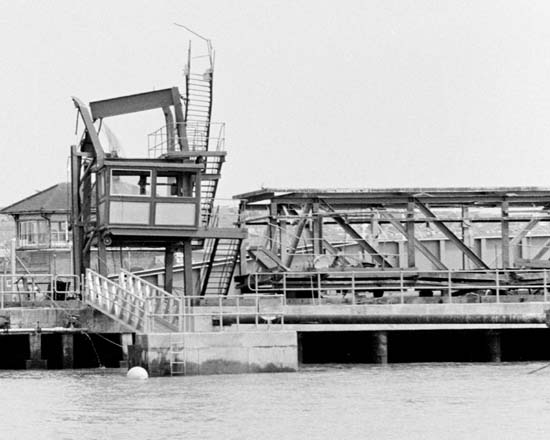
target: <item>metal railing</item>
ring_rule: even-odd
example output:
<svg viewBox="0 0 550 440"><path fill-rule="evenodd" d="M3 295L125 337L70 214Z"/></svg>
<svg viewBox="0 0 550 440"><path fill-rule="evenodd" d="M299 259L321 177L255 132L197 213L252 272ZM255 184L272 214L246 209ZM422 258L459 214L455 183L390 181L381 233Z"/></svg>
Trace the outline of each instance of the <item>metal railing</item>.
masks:
<svg viewBox="0 0 550 440"><path fill-rule="evenodd" d="M465 297L468 301L498 303L523 302L549 302L549 288L550 278L548 270L513 269L469 270L444 270L422 271L405 269L401 270L368 270L359 271L336 270L299 272L294 271L273 273L265 272L252 273L248 275L244 289L252 294L281 294L286 302L289 297L300 298L302 302L308 302L315 305L340 303L351 304L381 304L415 302L463 303Z"/></svg>
<svg viewBox="0 0 550 440"><path fill-rule="evenodd" d="M185 142L187 142L190 151L223 151L225 143L225 123L219 122L210 123L208 128L206 123L195 121L188 121L185 123L176 124L171 128L164 126L149 134L148 135L148 150L150 158L155 158L167 153L173 145L178 152L180 139L177 128L178 125L183 125L186 137Z"/></svg>
<svg viewBox="0 0 550 440"><path fill-rule="evenodd" d="M62 301L80 299L81 295L81 281L79 277L71 274L53 274L12 273L8 274L0 274L0 308L22 306L43 301Z"/></svg>
<svg viewBox="0 0 550 440"><path fill-rule="evenodd" d="M180 323L179 332L202 332L239 330L240 326L245 324L253 325L255 329L275 330L284 328L284 311L285 301L283 295L277 294L256 294L254 295L224 297L220 295L212 296L186 296L179 298L182 305L178 313L174 310L173 314L155 312L152 307L148 307L147 319L151 322L147 326L152 333L156 332L154 321L159 318L165 319L169 318Z"/></svg>

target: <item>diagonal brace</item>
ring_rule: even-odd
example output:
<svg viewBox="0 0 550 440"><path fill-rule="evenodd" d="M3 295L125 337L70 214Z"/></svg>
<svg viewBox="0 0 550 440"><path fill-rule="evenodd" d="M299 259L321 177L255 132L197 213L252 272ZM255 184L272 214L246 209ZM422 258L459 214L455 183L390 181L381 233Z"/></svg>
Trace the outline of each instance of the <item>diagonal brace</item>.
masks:
<svg viewBox="0 0 550 440"><path fill-rule="evenodd" d="M371 255L375 261L383 267L392 268L393 266L383 255L379 253L377 249L367 242L367 240L352 227L341 215L336 213L334 209L327 203L323 201L323 205L330 213L331 211L331 216L348 235L351 236L360 247Z"/></svg>
<svg viewBox="0 0 550 440"><path fill-rule="evenodd" d="M415 247L434 265L436 269L443 270L448 270L448 268L442 263L440 259L435 256L420 240L415 237L414 242ZM390 212L384 211L380 211L381 215L385 218L402 234L406 237L408 236L406 229L403 226L400 221L393 216Z"/></svg>
<svg viewBox="0 0 550 440"><path fill-rule="evenodd" d="M480 268L489 269L489 267L474 251L464 244L462 240L451 231L442 221L438 220L436 215L424 204L417 199L413 201L418 208L427 218L427 220L433 222L436 227L451 241L471 260Z"/></svg>

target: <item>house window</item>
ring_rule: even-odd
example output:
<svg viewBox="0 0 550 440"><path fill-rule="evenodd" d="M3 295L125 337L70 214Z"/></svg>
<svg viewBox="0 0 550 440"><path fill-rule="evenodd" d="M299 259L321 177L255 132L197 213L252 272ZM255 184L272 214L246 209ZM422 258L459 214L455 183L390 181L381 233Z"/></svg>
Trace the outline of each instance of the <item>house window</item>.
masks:
<svg viewBox="0 0 550 440"><path fill-rule="evenodd" d="M66 246L69 241L68 226L67 221L53 221L50 223L51 239L51 246L53 247Z"/></svg>
<svg viewBox="0 0 550 440"><path fill-rule="evenodd" d="M45 220L33 220L31 221L21 221L18 225L18 238L20 247L31 246L48 245L48 222Z"/></svg>
<svg viewBox="0 0 550 440"><path fill-rule="evenodd" d="M136 196L150 196L151 192L151 172L144 170L127 170L113 169L111 173L111 186L110 195Z"/></svg>

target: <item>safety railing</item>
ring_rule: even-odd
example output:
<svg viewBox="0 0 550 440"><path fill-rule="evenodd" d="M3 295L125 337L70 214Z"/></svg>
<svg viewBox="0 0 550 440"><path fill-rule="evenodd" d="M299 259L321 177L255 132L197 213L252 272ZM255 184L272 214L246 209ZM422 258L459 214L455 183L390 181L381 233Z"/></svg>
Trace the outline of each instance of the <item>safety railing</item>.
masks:
<svg viewBox="0 0 550 440"><path fill-rule="evenodd" d="M10 274L0 274L0 308L24 306L34 303L46 301L63 301L81 299L81 281L78 276L67 274L42 274L22 273Z"/></svg>
<svg viewBox="0 0 550 440"><path fill-rule="evenodd" d="M275 330L284 328L284 299L282 294L257 294L242 296L185 296L181 298L182 306L178 315L174 309L173 315L155 312L152 307L148 307L148 318L151 323L149 327L155 333L154 321L159 318L176 320L182 324L178 331L187 332L202 332L239 330L241 325L251 325L256 329Z"/></svg>
<svg viewBox="0 0 550 440"><path fill-rule="evenodd" d="M188 145L189 151L223 151L225 143L225 123L219 122L210 123L209 126L202 122L194 121L189 121L181 124L186 138L181 140ZM150 158L155 158L167 153L168 151L173 150L179 151L180 136L177 129L179 123L170 128L164 126L149 134L148 135L148 150Z"/></svg>
<svg viewBox="0 0 550 440"><path fill-rule="evenodd" d="M102 276L95 272L88 269L86 272L86 283L83 298L86 302L112 318L121 322L138 332L148 332L148 322L146 318L148 303L147 299L142 291L133 291L112 280Z"/></svg>
<svg viewBox="0 0 550 440"><path fill-rule="evenodd" d="M184 319L183 304L181 298L174 295L145 280L126 271L122 271L119 277L119 283L122 289L140 297L144 299L144 311L148 321L147 330L151 332L157 327L162 331L170 330L175 331L182 331L184 325L182 321ZM153 316L156 319L149 319Z"/></svg>
<svg viewBox="0 0 550 440"><path fill-rule="evenodd" d="M298 299L301 303L320 304L344 303L348 304L427 303L437 302L442 303L485 302L495 303L509 302L549 302L549 290L550 275L548 270L515 269L467 270L437 270L429 271L407 270L367 270L356 271L338 270L299 272L294 271L273 273L260 272L248 274L243 290L252 294L281 294L286 302L289 298Z"/></svg>

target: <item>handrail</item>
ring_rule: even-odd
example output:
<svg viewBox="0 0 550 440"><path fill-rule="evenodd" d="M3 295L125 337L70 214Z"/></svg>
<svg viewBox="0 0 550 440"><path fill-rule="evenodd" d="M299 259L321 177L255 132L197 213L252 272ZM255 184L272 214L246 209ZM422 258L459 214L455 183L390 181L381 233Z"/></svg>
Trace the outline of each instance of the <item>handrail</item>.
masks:
<svg viewBox="0 0 550 440"><path fill-rule="evenodd" d="M366 269L361 271L332 270L292 272L257 272L248 274L245 285L247 291L256 294L278 293L287 297L289 292L311 293L313 299L317 297L319 305L324 296L330 297L337 293L345 296L349 295L353 304L360 298L364 300L370 298L370 292L375 303L382 303L381 296L387 293L389 298L396 297L401 303L405 303L405 297L416 296L424 290L438 293L439 300L451 303L456 302L455 296L472 293L484 298L494 294L495 302L512 302L516 299L520 302L525 301L525 292L537 301L548 302L548 270L520 269L500 269L444 270L420 271L413 269L396 269L378 270ZM303 282L310 279L309 286ZM505 293L506 299L501 298Z"/></svg>

